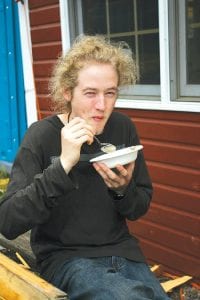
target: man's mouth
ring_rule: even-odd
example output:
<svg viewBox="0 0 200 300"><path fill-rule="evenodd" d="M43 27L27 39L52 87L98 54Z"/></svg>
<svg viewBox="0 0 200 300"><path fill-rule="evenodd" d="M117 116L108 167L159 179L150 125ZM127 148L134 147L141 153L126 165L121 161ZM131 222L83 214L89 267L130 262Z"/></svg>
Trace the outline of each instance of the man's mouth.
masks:
<svg viewBox="0 0 200 300"><path fill-rule="evenodd" d="M97 122L102 121L103 120L103 116L93 116L92 119Z"/></svg>

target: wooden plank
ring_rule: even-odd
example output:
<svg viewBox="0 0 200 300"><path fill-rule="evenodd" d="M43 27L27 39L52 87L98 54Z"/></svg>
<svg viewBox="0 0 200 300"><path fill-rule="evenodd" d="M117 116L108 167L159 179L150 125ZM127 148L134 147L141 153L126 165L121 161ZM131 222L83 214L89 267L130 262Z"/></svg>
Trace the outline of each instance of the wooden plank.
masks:
<svg viewBox="0 0 200 300"><path fill-rule="evenodd" d="M198 215L191 214L180 210L176 210L166 207L155 204L152 203L152 204L147 214L145 215L144 220L148 220L157 224L163 225L169 228L177 230L183 233L187 233L193 236L199 236L200 220Z"/></svg>
<svg viewBox="0 0 200 300"><path fill-rule="evenodd" d="M195 112L182 112L174 111L154 110L134 109L128 109L116 108L116 110L121 111L121 112L126 114L130 117L134 119L134 118L138 118L159 120L168 120L181 121L186 122L184 121L195 122L200 123L200 114Z"/></svg>
<svg viewBox="0 0 200 300"><path fill-rule="evenodd" d="M29 3L29 8L30 10L41 7L46 6L57 4L59 4L59 0L29 0L28 5Z"/></svg>
<svg viewBox="0 0 200 300"><path fill-rule="evenodd" d="M145 256L149 262L149 263L160 264L163 266L163 271L166 271L170 273L182 275L185 274L192 276L198 280L199 278L200 280L200 260L190 255L185 255L179 251L177 251L173 250L168 247L161 246L159 243L154 243L149 241L145 239L140 238L140 243Z"/></svg>
<svg viewBox="0 0 200 300"><path fill-rule="evenodd" d="M154 183L153 186L154 186L153 203L161 204L162 205L166 207L170 207L190 213L199 214L200 214L200 194L197 192L187 191L187 190L165 185Z"/></svg>
<svg viewBox="0 0 200 300"><path fill-rule="evenodd" d="M141 142L144 146L144 152L146 160L150 160L156 162L160 162L174 165L175 166L180 166L192 168L196 169L200 169L200 148L196 146L185 145L171 142L170 143L162 142L155 141L141 140Z"/></svg>
<svg viewBox="0 0 200 300"><path fill-rule="evenodd" d="M45 28L43 28L39 27L32 30L31 33L32 42L33 44L42 42L48 42L57 41L61 40L61 31L60 24L54 24L53 26L49 26Z"/></svg>
<svg viewBox="0 0 200 300"><path fill-rule="evenodd" d="M195 169L181 167L177 166L167 165L163 163L147 162L149 169L150 174L153 182L166 185L169 185L173 187L182 188L186 190L190 190L194 192L200 192L200 171Z"/></svg>
<svg viewBox="0 0 200 300"><path fill-rule="evenodd" d="M57 42L53 42L45 44L43 44L33 45L33 58L35 61L47 59L54 59L60 55L62 51L62 46L61 41Z"/></svg>
<svg viewBox="0 0 200 300"><path fill-rule="evenodd" d="M48 94L48 83L49 83L47 78L43 78L41 79L36 79L35 81L36 89L38 94Z"/></svg>
<svg viewBox="0 0 200 300"><path fill-rule="evenodd" d="M165 292L169 293L168 292L172 291L172 289L183 284L192 279L192 277L190 276L182 276L182 277L166 281L166 282L161 283L162 286L165 291Z"/></svg>
<svg viewBox="0 0 200 300"><path fill-rule="evenodd" d="M139 119L134 119L134 123L135 123L138 130L141 138L153 139L161 141L180 143L191 145L200 145L200 124L198 123L187 122L173 121L163 120Z"/></svg>
<svg viewBox="0 0 200 300"><path fill-rule="evenodd" d="M33 10L30 13L30 20L32 27L40 25L49 24L60 22L59 6L57 4L53 6L50 6L52 7L46 6L44 7L39 9Z"/></svg>
<svg viewBox="0 0 200 300"><path fill-rule="evenodd" d="M133 223L128 225L130 229L133 234L149 240L156 243L159 241L159 244L181 252L181 253L193 256L200 260L200 239L198 235L199 233L195 236L194 233L188 234L184 233L179 230L175 230L168 226L161 226L160 223L154 223L144 219ZM164 217L164 215L161 216Z"/></svg>
<svg viewBox="0 0 200 300"><path fill-rule="evenodd" d="M52 112L48 110L46 111L41 110L40 113L41 118L44 118L49 116L53 114Z"/></svg>
<svg viewBox="0 0 200 300"><path fill-rule="evenodd" d="M48 61L38 61L38 62L33 64L34 74L36 78L39 77L47 77L51 76L54 64L55 64L55 60L54 60L50 62Z"/></svg>
<svg viewBox="0 0 200 300"><path fill-rule="evenodd" d="M5 238L1 233L0 236L0 245L1 245L6 248L22 254L24 258L30 262L32 266L35 266L35 256L32 251L30 244L30 231L27 232L19 236L15 239L13 240L9 240Z"/></svg>
<svg viewBox="0 0 200 300"><path fill-rule="evenodd" d="M39 106L40 110L49 110L50 112L51 108L51 102L49 98L50 97L48 97L45 95L39 95L38 98Z"/></svg>
<svg viewBox="0 0 200 300"><path fill-rule="evenodd" d="M21 266L4 255L0 253L0 296L8 300L12 300L16 299L21 300L40 300L67 299L67 295L62 291L58 289L30 271L25 269Z"/></svg>

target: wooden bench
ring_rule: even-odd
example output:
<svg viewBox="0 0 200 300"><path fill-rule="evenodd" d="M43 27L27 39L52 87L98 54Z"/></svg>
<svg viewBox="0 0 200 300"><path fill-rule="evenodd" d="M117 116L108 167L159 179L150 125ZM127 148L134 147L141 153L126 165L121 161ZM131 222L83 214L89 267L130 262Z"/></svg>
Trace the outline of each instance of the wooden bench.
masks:
<svg viewBox="0 0 200 300"><path fill-rule="evenodd" d="M35 267L35 257L30 246L30 232L28 232L24 234L13 240L9 240L4 237L4 236L0 234L0 245L5 248L10 249L16 252L19 252L24 258L30 262L31 266Z"/></svg>
<svg viewBox="0 0 200 300"><path fill-rule="evenodd" d="M21 300L51 300L61 300L68 299L67 294L52 285L40 277L36 274L38 273L31 271L35 269L35 258L30 246L30 232L20 236L16 239L12 241L5 239L0 233L0 243L1 249L9 249L20 254L21 258L30 265L31 270L27 270L22 264L18 263L7 256L3 253L0 253L0 300L12 300L16 299Z"/></svg>
<svg viewBox="0 0 200 300"><path fill-rule="evenodd" d="M17 299L20 300L56 300L67 299L67 295L63 292L47 282L32 272L23 268L23 267L12 260L0 252L0 299L11 300Z"/></svg>

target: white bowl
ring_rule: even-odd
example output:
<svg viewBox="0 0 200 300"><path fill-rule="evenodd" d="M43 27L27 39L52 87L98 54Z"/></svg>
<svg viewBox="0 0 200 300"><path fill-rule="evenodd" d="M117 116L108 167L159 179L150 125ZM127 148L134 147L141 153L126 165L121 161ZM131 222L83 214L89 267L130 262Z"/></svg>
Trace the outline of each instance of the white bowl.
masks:
<svg viewBox="0 0 200 300"><path fill-rule="evenodd" d="M92 162L100 162L106 164L109 168L113 168L116 167L117 164L124 165L125 165L136 160L138 152L138 151L142 149L144 147L141 145L135 145L137 146L132 146L128 147L105 154L102 155L94 158L89 161Z"/></svg>

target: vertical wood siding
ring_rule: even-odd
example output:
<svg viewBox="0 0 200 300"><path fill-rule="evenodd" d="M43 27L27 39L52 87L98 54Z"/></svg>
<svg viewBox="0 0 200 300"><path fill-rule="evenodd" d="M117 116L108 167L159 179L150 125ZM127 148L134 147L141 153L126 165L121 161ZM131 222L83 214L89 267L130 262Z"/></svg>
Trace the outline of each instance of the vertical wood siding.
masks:
<svg viewBox="0 0 200 300"><path fill-rule="evenodd" d="M133 121L136 125L144 148L144 152L153 182L154 190L153 200L150 210L143 218L138 221L129 223L130 230L140 239L143 250L147 258L150 263L159 263L163 265L165 270L181 274L189 274L200 278L200 241L199 237L200 227L199 217L200 211L200 115L195 113L189 113L139 110L131 109L119 110L130 116ZM33 48L33 63L36 87L39 106L39 116L44 117L51 114L48 98L48 91L47 87L53 64L61 51L61 40L59 10L59 0L29 0L30 13L31 33Z"/></svg>

